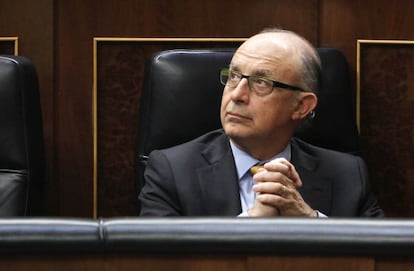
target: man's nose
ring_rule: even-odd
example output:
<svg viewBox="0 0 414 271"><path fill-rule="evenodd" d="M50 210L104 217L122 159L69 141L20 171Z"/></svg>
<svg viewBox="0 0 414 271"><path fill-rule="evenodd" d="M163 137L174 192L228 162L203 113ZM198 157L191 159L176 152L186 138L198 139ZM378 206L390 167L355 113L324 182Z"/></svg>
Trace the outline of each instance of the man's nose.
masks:
<svg viewBox="0 0 414 271"><path fill-rule="evenodd" d="M232 92L232 99L235 101L241 101L245 102L248 101L249 96L251 92L250 89L248 82L249 81L245 78L242 78L238 85L236 87Z"/></svg>

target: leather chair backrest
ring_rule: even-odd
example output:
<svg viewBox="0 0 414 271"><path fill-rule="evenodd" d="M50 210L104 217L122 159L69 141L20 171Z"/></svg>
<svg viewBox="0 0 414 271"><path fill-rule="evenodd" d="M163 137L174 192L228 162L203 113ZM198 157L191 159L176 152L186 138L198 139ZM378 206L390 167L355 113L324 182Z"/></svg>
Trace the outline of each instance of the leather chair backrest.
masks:
<svg viewBox="0 0 414 271"><path fill-rule="evenodd" d="M141 101L139 130L138 135L138 158L139 162L137 166L138 188L143 186L143 172L145 168L145 159L152 150L163 148L179 144L194 138L204 133L221 127L219 115L221 98L223 87L220 82L219 73L220 69L228 66L235 50L171 50L158 53L147 63L143 93ZM348 65L342 53L335 49L329 48L317 48L322 62L322 87L319 93L319 101L312 127L295 135L306 141L315 145L345 152L358 153L358 134L350 85Z"/></svg>
<svg viewBox="0 0 414 271"><path fill-rule="evenodd" d="M45 175L45 166L43 133L37 73L31 61L21 56L0 56L0 217L11 216L36 215L41 214L43 206L43 187Z"/></svg>

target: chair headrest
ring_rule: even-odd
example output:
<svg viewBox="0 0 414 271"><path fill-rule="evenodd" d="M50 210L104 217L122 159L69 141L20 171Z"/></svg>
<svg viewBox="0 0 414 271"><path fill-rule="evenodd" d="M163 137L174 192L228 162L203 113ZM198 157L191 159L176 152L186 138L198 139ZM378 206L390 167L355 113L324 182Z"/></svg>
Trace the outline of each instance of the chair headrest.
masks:
<svg viewBox="0 0 414 271"><path fill-rule="evenodd" d="M229 65L233 52L228 50L174 50L161 52L155 55L147 65L144 85L143 96L141 104L139 137L140 153L147 154L155 148L163 148L179 144L194 138L204 133L220 127L220 106L223 87L220 82L219 71Z"/></svg>

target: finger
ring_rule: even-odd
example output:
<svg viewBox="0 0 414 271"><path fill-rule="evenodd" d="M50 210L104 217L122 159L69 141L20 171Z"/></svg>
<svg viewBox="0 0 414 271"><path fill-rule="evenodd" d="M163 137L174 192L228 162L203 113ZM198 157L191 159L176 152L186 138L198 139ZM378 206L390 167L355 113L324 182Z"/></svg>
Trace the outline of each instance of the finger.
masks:
<svg viewBox="0 0 414 271"><path fill-rule="evenodd" d="M285 174L282 173L277 171L272 171L264 170L257 173L253 176L253 180L257 182L258 183L279 183L286 186L295 187L295 185L292 180L288 178Z"/></svg>
<svg viewBox="0 0 414 271"><path fill-rule="evenodd" d="M294 166L294 165L284 158L278 158L269 162L264 165L267 170L271 170L274 169L275 171L280 170L280 172L284 173L288 178L292 180L296 188L298 188L302 186L302 182L299 175L296 170Z"/></svg>
<svg viewBox="0 0 414 271"><path fill-rule="evenodd" d="M258 183L273 183L282 185L290 187L293 189L296 189L296 186L294 182L284 174L280 172L276 171L272 171L264 170L259 172L253 176L253 180L257 182Z"/></svg>
<svg viewBox="0 0 414 271"><path fill-rule="evenodd" d="M286 186L280 183L274 182L262 182L264 183L259 183L254 185L252 188L255 192L261 195L262 194L272 194L277 195L283 197L287 197L290 193L291 189Z"/></svg>
<svg viewBox="0 0 414 271"><path fill-rule="evenodd" d="M256 199L259 202L265 206L272 206L272 207L277 209L277 210L284 205L284 202L286 202L286 199L278 195L272 194L259 194Z"/></svg>
<svg viewBox="0 0 414 271"><path fill-rule="evenodd" d="M252 167L251 171L254 173L253 177L256 181L260 182L267 181L271 181L275 182L280 181L286 182L288 180L282 180L288 178L289 178L290 173L289 168L288 166L283 164L279 162L276 159L270 162L269 162L262 166L258 166Z"/></svg>
<svg viewBox="0 0 414 271"><path fill-rule="evenodd" d="M272 171L277 171L282 173L289 177L290 173L291 164L285 159L283 158L278 158L264 164L264 168L267 170Z"/></svg>
<svg viewBox="0 0 414 271"><path fill-rule="evenodd" d="M265 204L262 204L260 201L256 200L252 208L248 210L249 216L267 216L265 217L277 216L279 215L279 211L277 207Z"/></svg>
<svg viewBox="0 0 414 271"><path fill-rule="evenodd" d="M296 170L295 166L287 160L285 159L283 159L279 162L289 167L290 175L289 177L295 182L297 188L302 186L302 182L299 175Z"/></svg>

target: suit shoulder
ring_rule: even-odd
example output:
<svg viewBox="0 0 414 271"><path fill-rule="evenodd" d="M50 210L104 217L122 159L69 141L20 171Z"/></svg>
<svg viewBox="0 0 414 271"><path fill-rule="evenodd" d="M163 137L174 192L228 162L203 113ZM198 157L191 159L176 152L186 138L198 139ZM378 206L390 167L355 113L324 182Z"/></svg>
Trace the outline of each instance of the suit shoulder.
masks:
<svg viewBox="0 0 414 271"><path fill-rule="evenodd" d="M156 150L152 151L149 156L148 163L159 163L161 162L166 163L177 171L184 172L189 168L194 168L206 165L206 163L212 163L218 160L226 154L228 150L227 145L228 139L222 130L216 130L203 135L188 142L164 149Z"/></svg>
<svg viewBox="0 0 414 271"><path fill-rule="evenodd" d="M326 148L320 147L306 142L302 140L297 138L293 138L291 142L292 144L293 145L297 147L301 150L312 156L325 157L340 157L343 159L361 159L361 157L351 153L348 153Z"/></svg>
<svg viewBox="0 0 414 271"><path fill-rule="evenodd" d="M200 136L196 138L181 144L176 145L168 148L162 149L161 151L167 154L180 152L178 153L185 153L186 151L190 151L196 149L198 150L203 149L208 145L213 144L213 145L221 141L226 139L226 137L223 130L222 129L218 129L207 133Z"/></svg>

